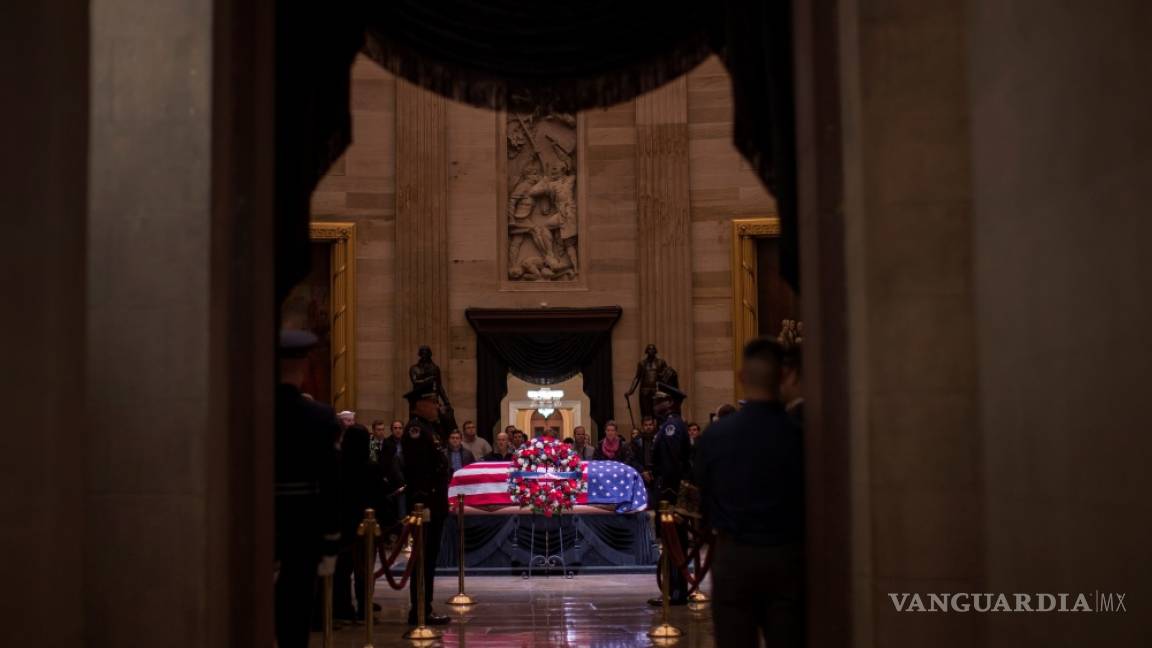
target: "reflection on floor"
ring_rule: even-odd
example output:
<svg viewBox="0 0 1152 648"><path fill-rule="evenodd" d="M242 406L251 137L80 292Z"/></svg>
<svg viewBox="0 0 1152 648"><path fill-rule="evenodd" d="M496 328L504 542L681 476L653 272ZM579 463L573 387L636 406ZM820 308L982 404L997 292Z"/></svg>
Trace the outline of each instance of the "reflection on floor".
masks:
<svg viewBox="0 0 1152 648"><path fill-rule="evenodd" d="M442 603L457 591L455 578L439 577L436 583L436 611L453 617L452 624L438 627L444 635L438 642L421 644L425 646L471 646L477 648L536 646L561 646L609 648L655 645L646 635L651 626L660 622L660 611L647 605L646 600L658 592L652 575L580 575L571 579L538 576L528 580L513 576L491 576L468 578L466 590L478 602L468 610L456 611ZM408 605L408 591L393 592L382 579L378 585L376 600L383 608L375 625L374 647L417 645L401 638L408 628L405 623ZM709 648L713 647L710 609L705 605L698 609L672 608L671 623L683 631L683 636L672 645L685 648ZM335 633L335 645L340 648L361 648L364 644L364 625L345 625ZM322 648L322 636L314 633L310 648Z"/></svg>

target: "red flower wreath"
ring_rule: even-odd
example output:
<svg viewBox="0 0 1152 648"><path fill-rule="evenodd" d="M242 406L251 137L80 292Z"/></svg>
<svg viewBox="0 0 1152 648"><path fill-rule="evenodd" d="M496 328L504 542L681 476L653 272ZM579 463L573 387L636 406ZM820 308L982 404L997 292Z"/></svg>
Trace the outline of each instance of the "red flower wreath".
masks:
<svg viewBox="0 0 1152 648"><path fill-rule="evenodd" d="M586 479L582 471L580 458L569 446L558 441L554 437L545 436L530 440L514 452L512 469L509 474L508 491L512 501L522 507L530 507L534 513L541 513L549 517L556 513L572 510L578 495L587 489Z"/></svg>

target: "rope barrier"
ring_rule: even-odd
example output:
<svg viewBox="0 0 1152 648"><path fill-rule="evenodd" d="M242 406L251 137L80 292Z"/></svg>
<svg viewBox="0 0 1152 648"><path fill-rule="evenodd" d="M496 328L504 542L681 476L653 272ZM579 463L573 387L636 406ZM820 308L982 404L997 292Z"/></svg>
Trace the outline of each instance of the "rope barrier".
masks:
<svg viewBox="0 0 1152 648"><path fill-rule="evenodd" d="M714 551L711 542L706 540L704 534L688 529L691 534L696 536L697 540L686 555L676 531L676 524L672 515L661 517L661 536L674 568L678 569L689 586L688 595L698 590L711 566ZM701 560L702 550L706 545L710 549ZM695 562L696 569L694 574L688 567Z"/></svg>
<svg viewBox="0 0 1152 648"><path fill-rule="evenodd" d="M419 561L421 548L415 544L409 557L405 569L398 582L392 574L392 569L407 543L413 528L413 518L410 514L403 521L404 526L390 556L381 556L382 567L374 573L374 578L379 579L382 575L390 587L395 590L401 590L406 587L413 572L414 565Z"/></svg>

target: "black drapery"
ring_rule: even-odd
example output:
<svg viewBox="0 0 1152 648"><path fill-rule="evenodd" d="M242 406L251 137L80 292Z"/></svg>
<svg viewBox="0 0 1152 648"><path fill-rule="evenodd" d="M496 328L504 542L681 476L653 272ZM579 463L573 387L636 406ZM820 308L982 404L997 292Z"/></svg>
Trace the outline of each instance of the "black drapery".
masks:
<svg viewBox="0 0 1152 648"><path fill-rule="evenodd" d="M550 555L558 554L563 534L564 559L571 570L595 572L602 568L615 571L625 568L647 571L657 564L659 558L652 525L644 512L629 514L579 514L547 517L517 514L469 515L465 525L464 541L466 568L475 573L496 573L525 570L533 554L540 556L548 546ZM459 555L459 534L456 515L445 520L437 566L438 575L456 575ZM534 567L546 572L548 568Z"/></svg>
<svg viewBox="0 0 1152 648"><path fill-rule="evenodd" d="M626 101L682 75L714 52L722 59L732 79L735 144L776 198L782 226L781 273L797 290L796 167L790 0L587 0L565 3L525 3L518 0L392 0L370 3L335 0L325 3L302 1L277 3L277 166L278 228L277 286L281 296L307 274L309 199L312 189L351 139L348 97L350 62L361 48L385 68L418 85L472 105L501 109L511 97L528 97L559 110L573 111Z"/></svg>
<svg viewBox="0 0 1152 648"><path fill-rule="evenodd" d="M622 311L619 307L587 309L536 309L530 310L466 309L466 317L477 334L477 372L476 391L477 423L480 434L490 439L500 418L500 404L507 392L507 377L510 373L530 383L545 384L561 382L579 373L583 374L584 392L589 398L591 419L600 427L613 417L614 405L611 332Z"/></svg>

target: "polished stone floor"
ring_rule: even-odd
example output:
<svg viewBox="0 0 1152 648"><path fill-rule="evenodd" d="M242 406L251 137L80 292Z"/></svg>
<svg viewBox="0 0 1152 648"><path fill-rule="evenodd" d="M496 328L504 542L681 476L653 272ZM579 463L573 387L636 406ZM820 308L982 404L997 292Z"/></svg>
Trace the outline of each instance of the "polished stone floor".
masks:
<svg viewBox="0 0 1152 648"><path fill-rule="evenodd" d="M444 635L438 642L420 644L426 646L472 646L478 648L537 646L568 646L607 648L657 645L645 635L649 628L660 621L660 610L648 607L645 600L658 592L652 575L579 575L571 579L555 576L525 580L515 576L486 576L468 578L466 589L478 602L468 610L456 611L441 602L457 592L457 579L447 577L436 578L437 611L452 615L451 625L438 627ZM408 605L408 591L394 592L381 579L374 599L384 608L375 626L374 647L415 645L401 637L409 629L405 623ZM706 605L700 609L672 608L672 623L683 631L683 636L670 645L687 648L713 647L711 613ZM342 648L364 647L365 627L361 624L344 626L335 632L335 646ZM311 648L322 648L322 636L314 633Z"/></svg>

